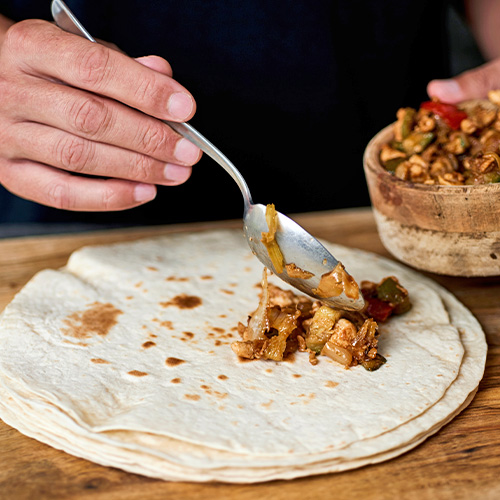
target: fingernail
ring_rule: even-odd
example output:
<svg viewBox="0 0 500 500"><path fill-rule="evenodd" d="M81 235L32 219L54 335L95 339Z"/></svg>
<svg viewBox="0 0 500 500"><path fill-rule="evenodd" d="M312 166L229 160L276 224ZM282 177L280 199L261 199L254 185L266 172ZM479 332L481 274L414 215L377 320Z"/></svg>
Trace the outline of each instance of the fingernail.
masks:
<svg viewBox="0 0 500 500"><path fill-rule="evenodd" d="M148 201L154 199L156 195L156 186L149 184L138 184L134 189L134 197L135 201L140 202Z"/></svg>
<svg viewBox="0 0 500 500"><path fill-rule="evenodd" d="M191 173L191 168L189 167L174 164L166 163L164 170L164 176L167 181L172 181L180 183L186 181L189 177Z"/></svg>
<svg viewBox="0 0 500 500"><path fill-rule="evenodd" d="M454 100L462 98L462 89L456 81L452 79L448 79L446 80L436 80L432 81L432 95L439 98L444 101L449 100Z"/></svg>
<svg viewBox="0 0 500 500"><path fill-rule="evenodd" d="M181 137L177 142L175 147L174 154L177 159L183 163L189 164L193 164L198 160L200 153L200 149L188 140Z"/></svg>
<svg viewBox="0 0 500 500"><path fill-rule="evenodd" d="M182 120L187 119L190 115L192 111L193 107L193 102L192 98L188 95L184 93L180 92L176 92L171 95L168 101L167 107L168 111L172 118Z"/></svg>

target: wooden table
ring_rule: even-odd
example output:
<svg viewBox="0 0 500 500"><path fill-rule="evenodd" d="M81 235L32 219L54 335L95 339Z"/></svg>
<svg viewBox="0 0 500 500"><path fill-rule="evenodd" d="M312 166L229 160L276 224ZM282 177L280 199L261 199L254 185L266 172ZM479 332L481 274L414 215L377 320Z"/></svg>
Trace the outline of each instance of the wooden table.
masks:
<svg viewBox="0 0 500 500"><path fill-rule="evenodd" d="M170 483L152 479L97 465L56 450L24 436L0 421L0 499L55 499L64 498L99 499L235 499L247 500L254 499L300 500L329 498L354 499L500 499L500 278L466 279L433 276L436 280L455 294L476 316L484 328L490 345L485 376L473 403L448 425L411 452L387 462L343 473L320 476L297 480L248 485ZM46 268L57 268L64 265L70 253L82 245L129 240L152 235L214 227L241 227L241 221L111 231L96 233L20 238L0 241L0 310L36 271ZM372 214L368 209L303 214L294 218L316 236L338 243L369 250L387 256L377 235Z"/></svg>

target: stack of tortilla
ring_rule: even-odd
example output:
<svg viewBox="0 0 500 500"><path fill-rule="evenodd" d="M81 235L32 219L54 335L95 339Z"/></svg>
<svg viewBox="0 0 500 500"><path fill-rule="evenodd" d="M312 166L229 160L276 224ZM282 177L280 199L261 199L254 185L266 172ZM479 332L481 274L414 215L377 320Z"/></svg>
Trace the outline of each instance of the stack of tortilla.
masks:
<svg viewBox="0 0 500 500"><path fill-rule="evenodd" d="M236 326L257 308L262 265L251 253L240 230L176 234L137 242L83 248L72 255L65 269L41 271L20 291L4 311L0 321L0 418L21 432L54 447L98 463L157 478L187 481L220 481L246 483L340 471L392 458L415 447L460 412L472 400L484 370L486 351L484 332L472 314L443 288L418 273L373 254L324 243L358 282L395 275L408 290L414 306L411 311L382 325L378 351L388 359L386 364L373 373L358 365L347 370L323 355L314 367L303 352L284 362L239 360L229 345L239 338ZM272 276L271 281L285 289L285 284Z"/></svg>

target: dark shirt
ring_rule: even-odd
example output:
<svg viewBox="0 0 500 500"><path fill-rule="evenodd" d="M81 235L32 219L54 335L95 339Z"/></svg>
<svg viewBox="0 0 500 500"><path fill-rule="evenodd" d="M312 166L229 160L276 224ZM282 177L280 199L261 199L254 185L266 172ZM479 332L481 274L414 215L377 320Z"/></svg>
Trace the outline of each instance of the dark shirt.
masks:
<svg viewBox="0 0 500 500"><path fill-rule="evenodd" d="M426 84L430 79L449 77L447 37L445 26L446 2L435 0L351 0L289 0L215 0L156 0L67 0L68 5L94 37L113 42L131 56L156 54L165 57L172 65L175 78L193 94L197 102L197 112L191 123L231 159L246 179L255 202L274 203L280 211L288 213L369 205L362 165L363 148L377 131L394 120L397 109L402 106L416 106L426 98ZM122 212L85 214L49 209L2 193L0 216L5 222L26 220L145 224L242 217L243 204L238 188L224 170L205 156L194 168L192 178L183 186L160 188L156 200L142 207ZM16 20L34 17L50 19L50 2L37 0L2 0L1 13Z"/></svg>

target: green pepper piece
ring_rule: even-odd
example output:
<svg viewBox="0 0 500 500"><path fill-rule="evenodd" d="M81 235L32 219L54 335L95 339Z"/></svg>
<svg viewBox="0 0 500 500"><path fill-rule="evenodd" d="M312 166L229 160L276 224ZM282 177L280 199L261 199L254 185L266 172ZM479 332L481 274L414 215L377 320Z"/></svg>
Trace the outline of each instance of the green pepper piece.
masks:
<svg viewBox="0 0 500 500"><path fill-rule="evenodd" d="M382 365L386 363L386 358L385 358L381 355L378 352L375 357L376 358L365 360L364 359L361 363L364 368L368 371L375 371L381 367Z"/></svg>
<svg viewBox="0 0 500 500"><path fill-rule="evenodd" d="M496 183L500 182L500 172L490 172L485 174L484 173L483 179L485 183Z"/></svg>
<svg viewBox="0 0 500 500"><path fill-rule="evenodd" d="M387 160L384 164L384 166L387 171L391 172L395 172L396 169L399 164L406 160L406 158L393 158L395 159Z"/></svg>
<svg viewBox="0 0 500 500"><path fill-rule="evenodd" d="M399 283L398 281L391 277L386 277L377 287L377 298L385 302L390 303L394 308L392 313L397 315L406 312L411 308L411 304L408 293Z"/></svg>
<svg viewBox="0 0 500 500"><path fill-rule="evenodd" d="M389 144L391 148L395 149L399 151L404 152L404 150L403 145L401 141L392 140Z"/></svg>
<svg viewBox="0 0 500 500"><path fill-rule="evenodd" d="M401 128L401 135L403 140L409 136L411 132L413 127L416 114L416 110L412 108L405 108L405 113L402 121Z"/></svg>
<svg viewBox="0 0 500 500"><path fill-rule="evenodd" d="M431 132L421 133L423 132L412 132L407 138L402 141L403 151L408 155L418 154L424 151L424 149L435 139L435 134Z"/></svg>

